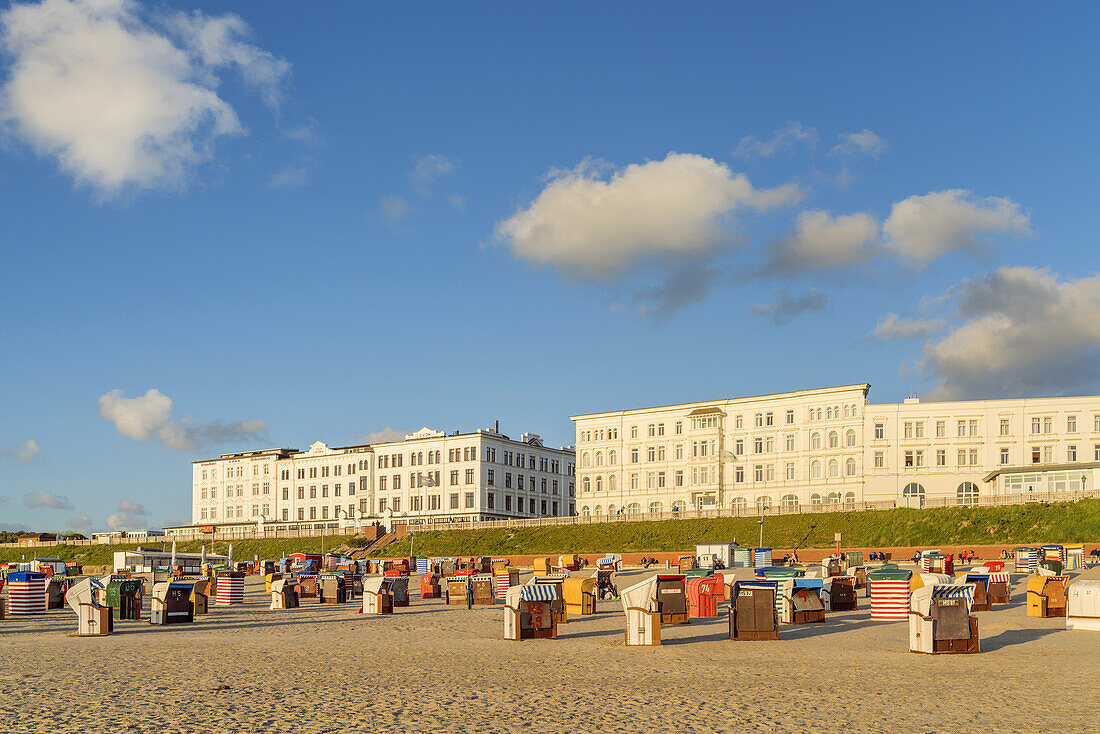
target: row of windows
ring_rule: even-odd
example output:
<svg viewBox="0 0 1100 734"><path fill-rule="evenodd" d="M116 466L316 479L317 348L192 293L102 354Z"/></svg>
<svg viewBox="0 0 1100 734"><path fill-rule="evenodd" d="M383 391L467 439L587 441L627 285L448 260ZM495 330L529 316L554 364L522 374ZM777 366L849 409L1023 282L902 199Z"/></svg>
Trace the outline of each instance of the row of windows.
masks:
<svg viewBox="0 0 1100 734"><path fill-rule="evenodd" d="M244 477L246 473L243 465L225 467L224 479ZM261 465L262 467L262 476L269 476L270 465L266 463L262 464L253 464L251 475L255 477L261 476ZM217 470L213 468L201 470L201 481L213 481L217 480Z"/></svg>
<svg viewBox="0 0 1100 734"><path fill-rule="evenodd" d="M955 419L955 436L971 438L980 436L979 419ZM1030 434L1054 434L1054 416L1031 416L1030 421ZM925 437L925 421L903 421L903 439L917 439ZM935 420L933 424L935 438L946 438L948 420ZM1011 418L1003 417L999 419L999 436L1012 436ZM1077 415L1067 415L1065 419L1065 432L1075 434L1078 430ZM885 438L885 421L876 421L874 425L874 436L877 441ZM1100 414L1094 414L1093 432L1100 433Z"/></svg>
<svg viewBox="0 0 1100 734"><path fill-rule="evenodd" d="M539 500L506 494L502 496L504 503L503 511L512 512L514 506L517 513L549 515L558 516L560 507L559 501L553 500ZM475 509L475 492L461 493L450 493L447 498L449 510ZM389 512L398 513L403 511L402 497L379 499L379 513ZM424 504L422 497L410 497L407 512L422 512ZM427 500L427 511L441 510L441 495L428 495ZM496 493L490 491L486 496L486 509L497 509L497 500ZM569 505L572 513L573 506Z"/></svg>
<svg viewBox="0 0 1100 734"><path fill-rule="evenodd" d="M1029 455L1031 464L1054 463L1054 445L1032 446ZM956 450L956 466L981 466L979 449L974 448ZM925 466L925 450L914 449L903 451L903 467L908 468L917 468ZM948 464L948 450L939 448L934 454L935 466L945 468ZM1077 445L1066 445L1065 462L1072 463L1079 461ZM873 455L873 467L877 469L885 468L885 451L875 451ZM1011 452L1009 447L1001 447L999 451L999 465L1007 465L1011 463ZM1100 461L1100 444L1094 444L1093 461Z"/></svg>
<svg viewBox="0 0 1100 734"><path fill-rule="evenodd" d="M956 496L960 504L971 504L977 502L979 495L979 489L976 483L968 481L964 481L958 485L956 492ZM917 498L923 504L926 495L926 491L924 487L918 483L909 483L903 489L902 493L903 497L908 497Z"/></svg>

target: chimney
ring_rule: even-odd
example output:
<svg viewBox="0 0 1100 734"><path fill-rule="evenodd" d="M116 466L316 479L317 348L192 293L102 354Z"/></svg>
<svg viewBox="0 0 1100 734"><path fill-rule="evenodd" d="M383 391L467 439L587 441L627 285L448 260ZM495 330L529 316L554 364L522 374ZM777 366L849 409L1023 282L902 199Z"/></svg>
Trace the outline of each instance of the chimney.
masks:
<svg viewBox="0 0 1100 734"><path fill-rule="evenodd" d="M493 427L494 433L499 433L499 420L494 420L494 429Z"/></svg>

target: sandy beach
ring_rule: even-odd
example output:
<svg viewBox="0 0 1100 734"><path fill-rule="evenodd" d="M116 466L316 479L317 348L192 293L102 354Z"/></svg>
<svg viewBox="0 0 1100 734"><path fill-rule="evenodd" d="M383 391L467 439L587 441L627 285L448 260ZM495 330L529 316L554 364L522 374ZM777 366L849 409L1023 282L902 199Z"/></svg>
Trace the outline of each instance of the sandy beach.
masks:
<svg viewBox="0 0 1100 734"><path fill-rule="evenodd" d="M1100 633L1064 630L1064 619L1038 619L1025 616L1025 576L1014 575L1012 605L980 614L981 654L924 656L908 652L906 622L872 623L864 596L859 611L829 614L824 625L781 626L779 642L729 642L724 604L718 618L662 628L663 645L655 648L627 648L623 642L624 616L619 602L599 601L597 614L560 625L558 640L504 641L501 606L464 609L418 598L392 615L363 617L357 603L321 606L311 599L295 610L271 611L259 577L248 578L245 605L216 608L193 624L159 627L136 621L119 622L109 638L75 638L76 618L67 608L36 617L9 617L0 623L1 718L9 731L44 732L297 732L394 731L512 732L522 727L533 731L832 732L1100 732L1096 712ZM620 586L645 575L641 570L622 573ZM1100 578L1099 568L1078 577Z"/></svg>

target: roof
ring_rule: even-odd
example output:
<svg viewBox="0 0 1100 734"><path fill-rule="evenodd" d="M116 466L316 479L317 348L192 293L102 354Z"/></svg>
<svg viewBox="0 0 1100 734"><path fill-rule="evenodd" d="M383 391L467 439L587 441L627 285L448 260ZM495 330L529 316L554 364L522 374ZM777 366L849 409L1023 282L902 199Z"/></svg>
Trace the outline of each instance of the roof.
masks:
<svg viewBox="0 0 1100 734"><path fill-rule="evenodd" d="M846 390L861 389L865 397L871 387L870 383L856 383L851 384L766 394L732 397L690 402L669 404L621 410L616 410L573 415L569 418L575 421L582 418L619 415L644 411L655 411L681 407L686 408L691 407L704 408L718 404L724 404L773 398L831 393Z"/></svg>
<svg viewBox="0 0 1100 734"><path fill-rule="evenodd" d="M1100 460L1091 462L1080 462L1049 464L1033 464L1018 466L1003 466L982 477L984 482L990 482L1000 475L1007 474L1040 473L1080 470L1100 468Z"/></svg>

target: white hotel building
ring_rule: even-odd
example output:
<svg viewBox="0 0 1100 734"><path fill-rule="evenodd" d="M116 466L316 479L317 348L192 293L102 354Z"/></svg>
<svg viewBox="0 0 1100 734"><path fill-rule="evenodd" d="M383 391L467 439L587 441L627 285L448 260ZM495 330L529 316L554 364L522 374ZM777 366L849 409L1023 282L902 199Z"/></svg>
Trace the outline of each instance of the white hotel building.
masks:
<svg viewBox="0 0 1100 734"><path fill-rule="evenodd" d="M900 404L868 405L868 383L844 386L575 416L578 464L577 514L594 517L677 511L807 505L894 501L900 506L923 506L929 499L966 504L988 496L1075 491L1100 487L1100 397L1082 397L940 402L921 402L913 397Z"/></svg>
<svg viewBox="0 0 1100 734"><path fill-rule="evenodd" d="M572 447L547 448L537 434L523 434L517 441L494 430L447 434L425 428L402 441L331 448L319 440L306 451L284 448L224 454L217 458L193 462L193 526L262 525L272 528L296 525L316 529L356 525L376 519L392 523L450 522L573 515L575 511L575 461Z"/></svg>

